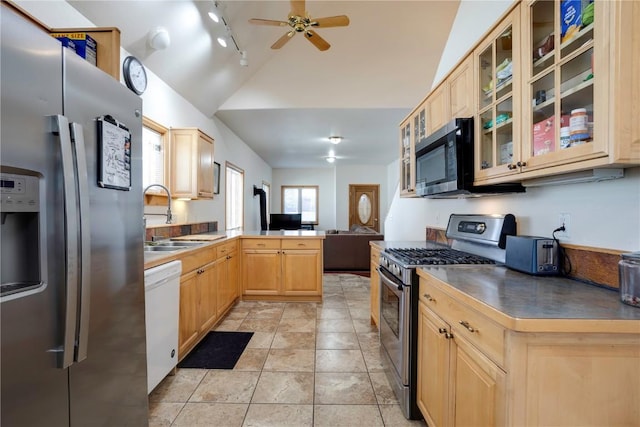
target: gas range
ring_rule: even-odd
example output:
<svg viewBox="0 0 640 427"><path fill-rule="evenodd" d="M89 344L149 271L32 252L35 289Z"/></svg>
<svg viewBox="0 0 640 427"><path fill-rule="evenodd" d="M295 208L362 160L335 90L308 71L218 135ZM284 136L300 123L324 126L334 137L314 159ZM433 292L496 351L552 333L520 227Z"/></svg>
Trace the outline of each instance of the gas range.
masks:
<svg viewBox="0 0 640 427"><path fill-rule="evenodd" d="M415 269L422 266L435 265L459 265L504 263L505 257L506 235L516 235L516 225L515 218L512 214L496 215L464 215L454 214L450 216L446 232L446 236L452 241L451 247L436 243L427 242L424 247L394 247L388 248L381 252L379 265L395 276L405 285L410 286L415 280Z"/></svg>
<svg viewBox="0 0 640 427"><path fill-rule="evenodd" d="M439 244L426 242L422 248L389 246L380 254L379 277L380 283L379 305L380 309L379 322L381 353L384 369L405 417L409 419L420 419L422 415L417 405L417 350L418 308L419 294L417 290L418 278L416 268L421 266L436 265L452 266L450 268L466 264L487 264L505 261L506 235L516 234L515 217L510 214L505 215L451 215L445 236L452 241L451 247Z"/></svg>

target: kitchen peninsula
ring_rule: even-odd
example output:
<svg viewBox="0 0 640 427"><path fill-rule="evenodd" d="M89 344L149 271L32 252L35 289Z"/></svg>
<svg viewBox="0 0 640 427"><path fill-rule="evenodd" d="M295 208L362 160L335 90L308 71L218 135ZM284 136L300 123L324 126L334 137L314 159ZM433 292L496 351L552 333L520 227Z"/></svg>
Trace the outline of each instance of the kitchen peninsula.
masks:
<svg viewBox="0 0 640 427"><path fill-rule="evenodd" d="M237 299L279 301L303 301L322 302L323 240L326 234L322 231L296 230L277 231L252 231L210 232L182 237L203 242L199 245L168 252L145 251L145 269L176 260L182 261L182 274L180 280L179 358L183 358L207 333L217 323L221 320Z"/></svg>

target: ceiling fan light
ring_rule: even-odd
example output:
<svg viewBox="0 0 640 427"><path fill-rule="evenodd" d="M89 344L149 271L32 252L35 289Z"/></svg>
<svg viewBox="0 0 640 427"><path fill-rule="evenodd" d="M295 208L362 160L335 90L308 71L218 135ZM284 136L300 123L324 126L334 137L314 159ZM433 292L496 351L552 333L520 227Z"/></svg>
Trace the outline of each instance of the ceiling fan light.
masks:
<svg viewBox="0 0 640 427"><path fill-rule="evenodd" d="M339 136L331 136L327 139L333 144L339 144L342 140L343 138Z"/></svg>

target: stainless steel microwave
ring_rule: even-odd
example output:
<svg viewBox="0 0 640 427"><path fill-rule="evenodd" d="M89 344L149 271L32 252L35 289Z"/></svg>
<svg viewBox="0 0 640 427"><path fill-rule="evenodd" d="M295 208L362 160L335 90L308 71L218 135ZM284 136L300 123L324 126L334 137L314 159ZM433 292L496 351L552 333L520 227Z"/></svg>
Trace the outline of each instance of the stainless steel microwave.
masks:
<svg viewBox="0 0 640 427"><path fill-rule="evenodd" d="M453 198L476 197L483 195L491 195L514 192L523 192L525 188L518 184L511 183L486 186L474 186L474 131L473 118L456 118L416 144L415 150L416 162L416 192L419 196L431 198Z"/></svg>

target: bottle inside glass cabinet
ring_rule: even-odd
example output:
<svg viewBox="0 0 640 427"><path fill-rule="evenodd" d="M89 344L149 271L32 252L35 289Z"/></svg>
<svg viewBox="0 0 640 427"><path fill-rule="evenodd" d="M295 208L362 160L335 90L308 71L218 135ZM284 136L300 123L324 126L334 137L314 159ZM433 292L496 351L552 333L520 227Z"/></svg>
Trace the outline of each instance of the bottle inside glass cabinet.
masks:
<svg viewBox="0 0 640 427"><path fill-rule="evenodd" d="M513 58L513 25L508 21L492 40L478 54L479 87L480 91L478 95L480 124L479 134L480 138L479 150L481 170L493 168L502 165L510 165L513 159L513 117L514 113L513 84L514 63Z"/></svg>
<svg viewBox="0 0 640 427"><path fill-rule="evenodd" d="M527 74L529 78L528 92L524 96L531 104L531 141L529 153L524 153L525 157L542 156L588 143L592 140L594 117L593 65L594 43L594 0L562 0L560 1L538 1L531 5L529 16L531 21L527 26L531 32L530 36L531 68Z"/></svg>

